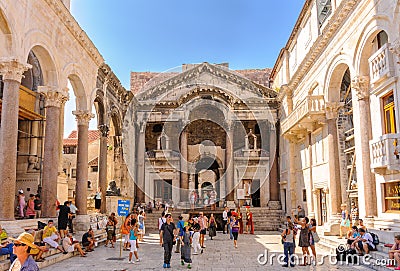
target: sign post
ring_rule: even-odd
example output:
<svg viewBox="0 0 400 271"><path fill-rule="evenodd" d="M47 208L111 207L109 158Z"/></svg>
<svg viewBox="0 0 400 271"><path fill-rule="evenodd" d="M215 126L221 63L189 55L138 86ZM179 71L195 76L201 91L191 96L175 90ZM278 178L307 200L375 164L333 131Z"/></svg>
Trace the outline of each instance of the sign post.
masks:
<svg viewBox="0 0 400 271"><path fill-rule="evenodd" d="M118 205L117 212L119 216L120 216L122 221L121 222L121 230L124 226L124 221L122 217L125 216L127 216L129 214L130 206L130 201L128 200L118 200ZM121 234L120 251L120 257L122 260L122 232Z"/></svg>

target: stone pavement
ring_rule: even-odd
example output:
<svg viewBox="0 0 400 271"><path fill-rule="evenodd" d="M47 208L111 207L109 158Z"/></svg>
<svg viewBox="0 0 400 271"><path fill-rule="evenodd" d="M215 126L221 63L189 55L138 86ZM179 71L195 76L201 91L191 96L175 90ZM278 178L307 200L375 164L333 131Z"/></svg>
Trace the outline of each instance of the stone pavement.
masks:
<svg viewBox="0 0 400 271"><path fill-rule="evenodd" d="M192 255L192 270L213 271L228 270L232 271L249 270L288 270L277 263L277 259L275 257L273 264L268 263L264 265L259 264L257 259L260 254L264 253L265 249L268 249L268 259L273 253L278 254L282 252L283 247L280 243L280 237L278 232L256 232L256 235L240 235L238 242L238 249L233 248L233 241L229 240L229 236L218 233L216 238L213 241L208 238L205 242L206 247L203 254L197 255ZM163 249L159 244L159 239L157 234L151 234L145 237L145 243L140 243L139 256L142 261L134 264L128 264L128 258L129 252L122 251L123 260L111 259L112 258L119 258L119 243L116 249L107 248L103 246L99 247L93 252L89 253L87 258L83 258L78 256L63 261L40 270L64 270L68 271L85 270L106 270L110 271L117 270L163 270L162 266L163 262ZM330 264L327 259L323 265L311 266L297 266L289 270L371 270L363 266L352 266L336 265ZM180 266L180 254L173 253L171 261L171 270L187 270L187 266ZM318 255L327 255L329 252L317 250ZM297 254L300 255L301 249L296 247Z"/></svg>

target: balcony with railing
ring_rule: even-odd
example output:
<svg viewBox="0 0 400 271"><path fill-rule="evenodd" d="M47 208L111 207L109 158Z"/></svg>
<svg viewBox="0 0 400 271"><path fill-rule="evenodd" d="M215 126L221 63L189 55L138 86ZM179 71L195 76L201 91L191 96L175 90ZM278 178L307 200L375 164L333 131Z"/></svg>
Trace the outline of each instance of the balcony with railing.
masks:
<svg viewBox="0 0 400 271"><path fill-rule="evenodd" d="M302 124L315 122L325 116L325 101L323 95L310 95L305 98L293 111L287 118L283 120L281 124L281 128L282 134L285 134L297 125Z"/></svg>
<svg viewBox="0 0 400 271"><path fill-rule="evenodd" d="M400 146L398 146L400 143L400 134L386 134L370 141L371 168L378 173L385 173L386 170L391 171L400 171Z"/></svg>
<svg viewBox="0 0 400 271"><path fill-rule="evenodd" d="M370 78L372 84L377 83L386 78L389 78L393 76L394 72L393 56L389 49L390 45L388 42L379 49L369 58Z"/></svg>

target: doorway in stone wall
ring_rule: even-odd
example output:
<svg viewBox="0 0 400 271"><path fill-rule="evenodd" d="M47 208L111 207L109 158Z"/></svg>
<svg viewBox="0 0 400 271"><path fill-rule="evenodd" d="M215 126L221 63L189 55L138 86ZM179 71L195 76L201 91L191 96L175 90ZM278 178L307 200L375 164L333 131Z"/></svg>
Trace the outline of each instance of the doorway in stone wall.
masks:
<svg viewBox="0 0 400 271"><path fill-rule="evenodd" d="M260 180L256 179L251 182L251 195L252 203L253 207L261 207L260 196Z"/></svg>

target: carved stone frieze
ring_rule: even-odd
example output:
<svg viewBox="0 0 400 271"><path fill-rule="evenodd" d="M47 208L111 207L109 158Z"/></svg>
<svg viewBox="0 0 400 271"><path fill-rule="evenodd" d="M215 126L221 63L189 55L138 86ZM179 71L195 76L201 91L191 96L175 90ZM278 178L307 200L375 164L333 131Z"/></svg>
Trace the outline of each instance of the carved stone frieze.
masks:
<svg viewBox="0 0 400 271"><path fill-rule="evenodd" d="M16 59L2 57L4 58L0 58L0 75L4 76L3 77L3 80L10 80L14 81L21 82L23 75L24 72L33 67L32 66L32 65L26 63L22 63L20 62Z"/></svg>
<svg viewBox="0 0 400 271"><path fill-rule="evenodd" d="M399 57L400 57L400 40L395 40L397 41L392 42L390 47L389 48L389 49L391 52Z"/></svg>
<svg viewBox="0 0 400 271"><path fill-rule="evenodd" d="M93 118L94 118L94 114L87 110L77 110L72 112L76 117L76 119L78 123L78 125L84 125L88 126L89 125L89 121Z"/></svg>
<svg viewBox="0 0 400 271"><path fill-rule="evenodd" d="M353 78L351 82L351 86L355 91L358 100L361 100L369 98L370 93L369 92L369 77L367 76L357 76Z"/></svg>
<svg viewBox="0 0 400 271"><path fill-rule="evenodd" d="M52 86L39 86L37 91L45 97L45 107L61 107L61 105L65 104L69 99L68 89L67 88L59 90Z"/></svg>

